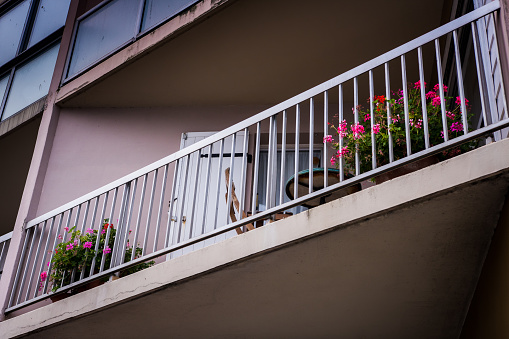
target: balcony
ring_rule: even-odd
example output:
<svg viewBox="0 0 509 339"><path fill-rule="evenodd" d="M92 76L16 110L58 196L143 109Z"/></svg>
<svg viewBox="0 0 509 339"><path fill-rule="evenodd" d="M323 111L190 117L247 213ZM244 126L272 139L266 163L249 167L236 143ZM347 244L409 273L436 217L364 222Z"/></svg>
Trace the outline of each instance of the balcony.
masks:
<svg viewBox="0 0 509 339"><path fill-rule="evenodd" d="M321 332L306 326L305 313L310 324L322 324L323 336L335 329L354 334L361 323L378 324L364 334L414 333L415 328L425 328L422 337L459 335L507 189L508 160L494 155L507 152L506 128L509 124L501 74L493 60L500 60L496 43L488 43L499 2L493 2L403 45L209 137L185 135L179 151L29 221L6 310L13 318L0 324L9 334L24 334L18 325L33 316L28 331L42 330L47 335L61 335L69 325L75 329L106 315L121 314L134 307L149 324L156 310L169 311L167 304L172 304L171 322L180 325L181 334L203 335L216 325L227 326L231 337L249 327L250 333L291 335L287 332L279 332L277 319L303 337ZM41 274L52 270L55 247L70 240L72 229L96 235L91 267L65 271L54 294L49 279L41 279ZM44 307L52 295L73 292L93 280L110 279L125 270L154 259L155 266ZM368 180L431 157L441 162L416 172L373 187ZM350 141L338 136L331 144L329 121L337 127L344 121L354 134ZM198 330L186 313L201 319L224 312L228 320L211 317ZM380 111L387 127L387 144L376 132ZM113 222L115 229L105 228L105 243L112 241L108 255L100 245L102 227ZM362 191L339 198L339 192L361 185ZM120 327L105 325L100 330L121 332ZM42 306L29 314L16 316L26 308ZM163 323L153 325L153 335L161 334ZM339 315L346 323L333 324ZM388 128L399 123L400 129Z"/></svg>

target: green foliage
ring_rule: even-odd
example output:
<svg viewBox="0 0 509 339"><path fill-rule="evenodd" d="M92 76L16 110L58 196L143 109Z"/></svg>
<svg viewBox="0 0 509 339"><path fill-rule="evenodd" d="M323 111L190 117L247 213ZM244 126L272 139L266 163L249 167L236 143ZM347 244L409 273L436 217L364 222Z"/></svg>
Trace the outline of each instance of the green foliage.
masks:
<svg viewBox="0 0 509 339"><path fill-rule="evenodd" d="M56 246L49 267L49 271L41 273L41 287L49 272L49 281L52 287L53 292L57 291L61 286L65 286L71 283L71 278L74 272L74 281L79 279L82 270L84 270L84 276L88 278L94 262L94 273L98 272L104 255L104 267L109 268L111 261L111 252L114 246L116 235L116 230L112 224L109 224L109 219L104 219L101 229L101 233L98 238L98 230L88 230L83 234L74 226L66 231L70 237L68 241L63 241ZM148 261L120 271L120 276L125 276L139 271L154 265L155 261ZM127 248L125 249L124 262L130 262L133 251L133 248L127 240ZM136 246L135 250L135 259L142 255L142 248ZM64 239L60 234L57 238Z"/></svg>
<svg viewBox="0 0 509 339"><path fill-rule="evenodd" d="M339 137L337 143L331 135L325 140L331 143L337 152L331 159L331 163L338 165L339 159L343 159L347 170L353 173L355 169L355 155L357 150L359 157L361 174L372 169L372 137L376 143L375 151L377 168L389 163L389 148L390 134L392 134L394 161L407 156L405 114L405 107L403 89L392 93L393 98L388 99L384 96L374 96L373 101L373 112L369 109L365 109L359 105L351 111L358 111L359 123L348 126L347 120L339 121L337 126L329 124ZM425 149L425 130L421 95L420 82L407 85L409 128L409 134L412 153L416 153ZM431 147L444 142L442 113L439 86L437 85L426 93L425 105L427 113L428 131L429 142ZM460 97L454 98L445 95L448 89L444 85L444 101L447 114L447 132L450 139L463 135L463 126ZM439 154L443 158L451 157L477 147L478 139ZM468 127L473 114L467 112ZM391 119L388 123L387 110L390 110ZM467 111L470 107L466 98L465 100Z"/></svg>

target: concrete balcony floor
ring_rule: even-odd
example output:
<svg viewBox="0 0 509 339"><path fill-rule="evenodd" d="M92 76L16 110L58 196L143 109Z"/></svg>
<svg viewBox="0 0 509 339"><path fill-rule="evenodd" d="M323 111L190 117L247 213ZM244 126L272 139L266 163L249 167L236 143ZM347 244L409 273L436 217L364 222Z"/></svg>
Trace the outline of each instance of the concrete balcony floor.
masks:
<svg viewBox="0 0 509 339"><path fill-rule="evenodd" d="M163 263L149 269L109 283L0 323L0 331L5 337L52 338L87 338L91 336L110 338L202 337L305 338L337 337L394 338L455 338L459 336L509 187L509 156L509 140L504 140L329 203L300 214Z"/></svg>

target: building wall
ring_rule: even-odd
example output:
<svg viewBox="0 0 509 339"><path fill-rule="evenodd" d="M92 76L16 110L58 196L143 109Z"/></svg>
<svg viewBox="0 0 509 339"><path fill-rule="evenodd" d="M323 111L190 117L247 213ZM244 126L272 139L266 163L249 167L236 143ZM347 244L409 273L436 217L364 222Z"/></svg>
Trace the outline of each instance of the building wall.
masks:
<svg viewBox="0 0 509 339"><path fill-rule="evenodd" d="M181 137L184 132L218 131L262 111L265 107L254 106L246 107L231 106L229 107L196 107L137 109L80 109L62 108L47 169L37 214L40 215L83 195L179 150Z"/></svg>

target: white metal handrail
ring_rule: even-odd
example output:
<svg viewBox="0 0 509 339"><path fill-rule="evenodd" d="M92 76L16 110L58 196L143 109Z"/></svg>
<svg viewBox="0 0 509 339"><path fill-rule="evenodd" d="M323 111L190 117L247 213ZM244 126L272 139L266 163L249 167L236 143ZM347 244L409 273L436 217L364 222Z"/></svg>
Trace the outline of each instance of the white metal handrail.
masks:
<svg viewBox="0 0 509 339"><path fill-rule="evenodd" d="M499 2L495 1L315 87L209 137L32 220L27 223L24 242L7 311L14 310L49 296L47 280L39 292L36 287L38 279L47 261L51 262L54 248L59 242L57 237L65 227L76 226L83 234L88 225L92 230L105 219L114 220L118 217L115 243L112 249L110 266L105 265L104 255L97 273L94 272L95 259L89 272L72 272L71 283L61 286L60 290L65 291L101 276L111 274L153 258L176 251L301 204L339 189L373 177L402 165L442 151L508 126L509 120L490 120L487 115L498 110L494 95L492 75L487 73L483 65L488 62L489 52L479 39L478 22L500 8ZM385 67L386 94L390 92L388 62L401 58L402 82L406 88L406 54L417 49L419 57L419 82L424 84L422 48L425 44L434 43L441 102L442 119L447 119L443 87L444 83L439 38L452 34L456 63L452 70L456 72L459 98L463 113L463 135L450 139L444 127L444 142L438 145L430 145L426 137L426 148L413 154L408 129L408 103L405 110L407 156L401 159L391 159L391 163L377 168L374 139L372 143L373 168L362 173L357 155L353 178L344 176L344 164L340 164L340 182L329 186L325 178L324 189L313 190L311 174L308 193L301 196L294 194L295 199L286 203L283 199L282 186L285 163L282 162L279 202L277 201L275 179L279 174L277 170L276 151L280 143L283 155L287 148L289 130L287 120L290 111L295 109L295 155L294 178L298 176L301 113L302 103L309 102L309 142L305 150L309 152L309 173L313 168L313 151L315 128L315 97L323 95L323 135L327 134L326 123L330 120L328 96L332 89L339 90L339 120L343 121L343 85L353 82L355 122L358 120L357 106L359 98L358 76L369 74L369 95L373 112L373 70L378 67ZM230 172L238 171L241 176L239 191L240 212L247 206L247 148L249 131L254 134L255 152L251 175L253 184L249 196L253 215L246 217L239 213L238 221L232 222L226 216L226 224L217 226L217 208L220 198L218 189L215 198L205 200L205 205L211 203L214 207L214 229L205 233L205 218L208 208L203 206L203 223L194 220L198 190L201 156L206 157L206 190L211 185L219 186L222 180L221 167L225 156L225 142L231 140L231 149L226 150L231 155L236 154L236 144L242 144L242 164L234 166L234 156L230 157ZM466 102L463 85L460 50L458 46L457 30L470 27L474 48L483 127L470 132L466 118ZM266 198L267 206L266 211L256 211L258 183L262 125L268 123L268 158ZM192 211L188 227L185 220L172 220L173 210L183 211L185 199L191 199ZM135 247L139 240L143 252L140 258L125 258L125 246L130 241ZM219 168L215 177L211 178L211 162L213 147L219 147ZM232 203L233 173L227 183L226 207ZM324 145L323 167L327 168L327 145ZM167 185L168 175L173 172L172 186ZM389 153L393 153L393 144L389 145ZM197 159L190 169L191 158ZM429 127L425 118L424 125L425 131ZM106 244L110 233L109 228L106 235ZM163 227L167 211L166 229ZM171 205L167 208L168 194ZM68 235L65 230L62 242ZM278 134L283 140L278 144ZM424 86L421 93L424 102ZM282 123L278 128L278 118ZM408 100L406 92L403 99Z"/></svg>

